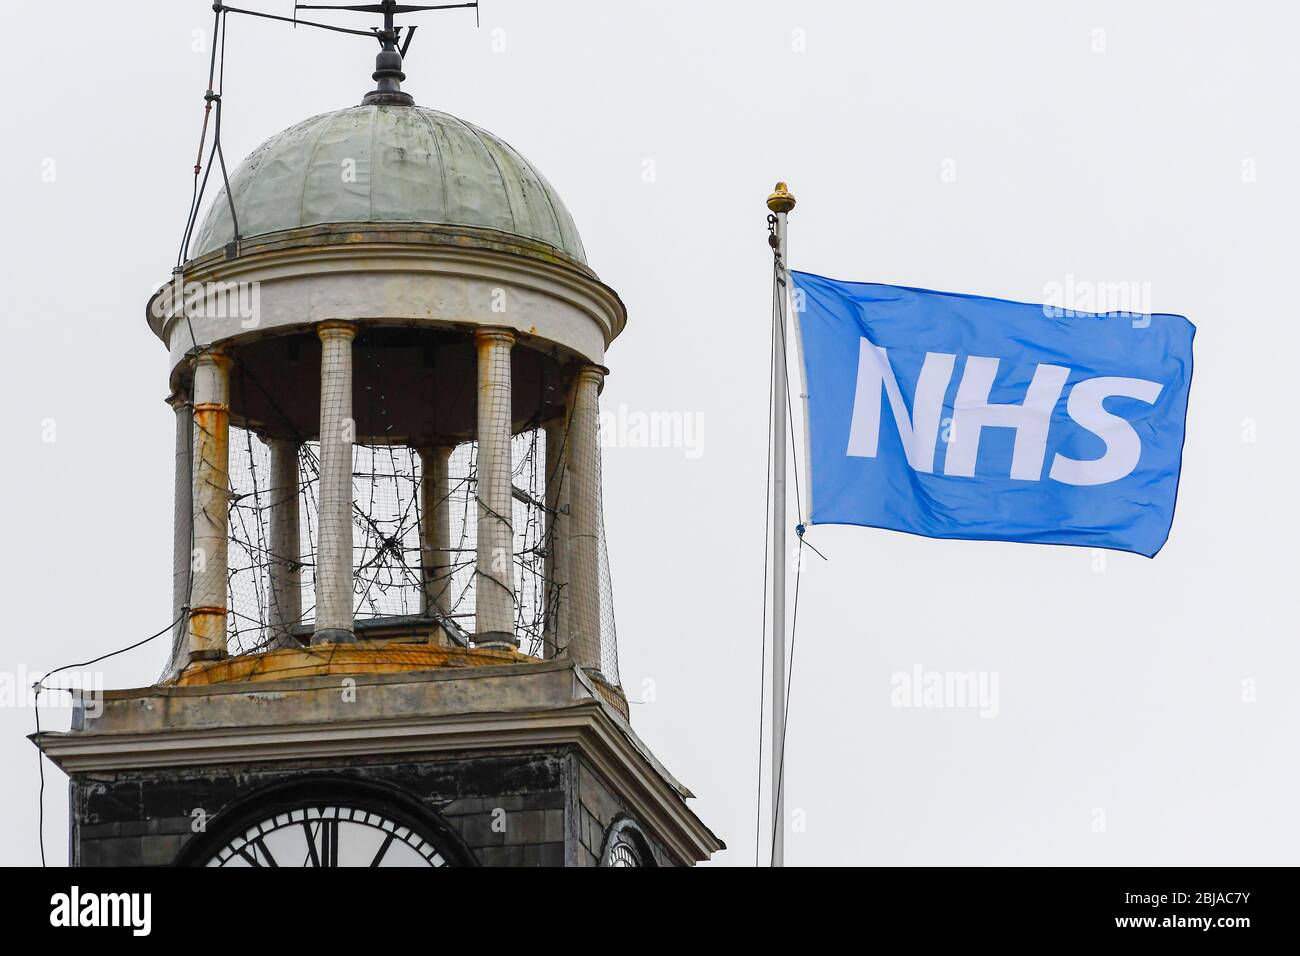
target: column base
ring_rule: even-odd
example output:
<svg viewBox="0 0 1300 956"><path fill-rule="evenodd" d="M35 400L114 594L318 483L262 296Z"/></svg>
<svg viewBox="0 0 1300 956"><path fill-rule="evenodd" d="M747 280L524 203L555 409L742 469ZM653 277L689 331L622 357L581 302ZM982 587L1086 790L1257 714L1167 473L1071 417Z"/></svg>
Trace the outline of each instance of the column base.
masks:
<svg viewBox="0 0 1300 956"><path fill-rule="evenodd" d="M518 640L512 632L500 631L486 631L473 635L471 639L473 646L478 647L500 649L517 649L519 645Z"/></svg>
<svg viewBox="0 0 1300 956"><path fill-rule="evenodd" d="M347 644L356 643L357 639L352 630L340 628L325 628L314 632L309 643L314 646L324 644Z"/></svg>

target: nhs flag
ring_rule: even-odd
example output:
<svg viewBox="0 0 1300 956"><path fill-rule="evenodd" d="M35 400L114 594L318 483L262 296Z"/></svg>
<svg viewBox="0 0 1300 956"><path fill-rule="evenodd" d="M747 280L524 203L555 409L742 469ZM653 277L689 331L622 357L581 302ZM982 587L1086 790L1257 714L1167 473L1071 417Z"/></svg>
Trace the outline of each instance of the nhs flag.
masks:
<svg viewBox="0 0 1300 956"><path fill-rule="evenodd" d="M792 277L807 380L812 522L864 525L942 538L1004 540L1112 548L1154 557L1167 539L1174 515L1191 375L1194 326L1182 316L1077 313L1031 304L877 284L845 282L794 271Z"/></svg>

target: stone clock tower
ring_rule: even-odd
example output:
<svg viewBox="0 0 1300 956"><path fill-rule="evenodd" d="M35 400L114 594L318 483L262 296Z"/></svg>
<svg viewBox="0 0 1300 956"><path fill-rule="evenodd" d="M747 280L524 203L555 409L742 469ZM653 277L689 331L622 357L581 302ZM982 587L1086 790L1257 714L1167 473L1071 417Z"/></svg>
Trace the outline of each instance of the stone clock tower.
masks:
<svg viewBox="0 0 1300 956"><path fill-rule="evenodd" d="M180 270L148 303L147 320L168 351L170 402L176 413L173 651L157 685L109 692L75 710L71 731L40 734L36 742L71 780L70 862L75 865L330 866L690 866L723 846L686 804L690 795L637 739L619 681L602 525L598 409L608 347L625 326L625 306L590 268L569 211L542 175L507 142L458 118L416 105L399 87L400 56L388 49L380 55L379 86L360 105L312 117L272 137L245 159L195 230Z"/></svg>

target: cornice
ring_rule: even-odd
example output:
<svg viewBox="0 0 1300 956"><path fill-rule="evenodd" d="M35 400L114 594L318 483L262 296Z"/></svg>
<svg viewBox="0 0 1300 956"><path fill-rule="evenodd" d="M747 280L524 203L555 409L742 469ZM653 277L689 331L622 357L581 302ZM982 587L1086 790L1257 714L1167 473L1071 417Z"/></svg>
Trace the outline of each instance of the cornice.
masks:
<svg viewBox="0 0 1300 956"><path fill-rule="evenodd" d="M241 244L240 255L228 258L218 251L185 264L184 283L265 282L325 275L401 273L508 282L559 298L598 317L608 345L626 325L626 309L618 295L586 266L543 243L532 243L489 230L414 224L351 223L308 227L269 234ZM168 282L155 291L146 305L146 319L152 331L166 344L171 323L180 317L172 307L172 282Z"/></svg>
<svg viewBox="0 0 1300 956"><path fill-rule="evenodd" d="M614 786L635 799L650 824L681 861L703 860L724 845L687 806L671 779L640 749L599 700L587 700L542 711L466 714L449 716L412 716L244 727L208 727L191 729L109 733L78 732L33 734L31 739L58 766L69 774L145 769L430 752L443 753L474 750L575 745Z"/></svg>

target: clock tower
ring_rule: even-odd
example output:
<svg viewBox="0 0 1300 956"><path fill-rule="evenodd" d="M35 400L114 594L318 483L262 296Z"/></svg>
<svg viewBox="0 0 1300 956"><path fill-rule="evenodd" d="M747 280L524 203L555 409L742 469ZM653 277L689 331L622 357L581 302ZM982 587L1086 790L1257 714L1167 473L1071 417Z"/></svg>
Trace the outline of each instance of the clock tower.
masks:
<svg viewBox="0 0 1300 956"><path fill-rule="evenodd" d="M543 175L506 141L457 117L416 105L405 91L389 13L373 89L360 104L306 119L267 140L234 169L203 220L192 217L178 269L147 304L146 320L167 351L176 469L172 651L155 686L106 692L79 702L69 732L42 732L35 742L70 777L72 865L326 866L677 866L703 861L723 845L687 805L691 795L636 736L620 684L602 514L598 411L608 349L627 321L624 304L591 268L572 217Z"/></svg>

